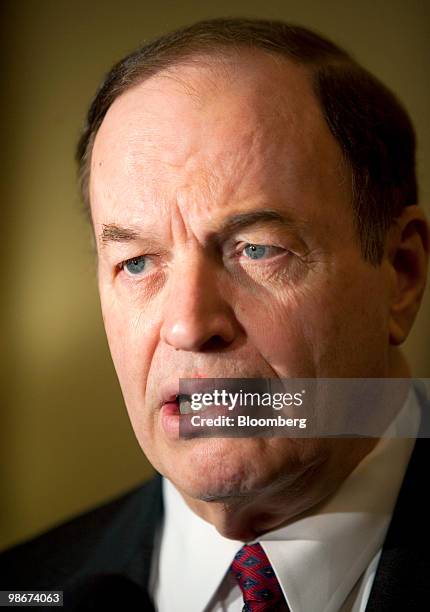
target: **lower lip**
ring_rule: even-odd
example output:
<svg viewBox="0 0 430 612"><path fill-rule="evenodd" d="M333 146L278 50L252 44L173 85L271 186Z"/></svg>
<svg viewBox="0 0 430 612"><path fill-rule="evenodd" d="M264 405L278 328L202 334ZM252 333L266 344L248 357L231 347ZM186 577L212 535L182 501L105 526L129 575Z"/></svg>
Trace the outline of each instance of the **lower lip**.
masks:
<svg viewBox="0 0 430 612"><path fill-rule="evenodd" d="M171 439L179 439L179 421L180 413L178 404L175 402L169 402L162 405L160 413L161 419L161 424L163 429L167 436Z"/></svg>

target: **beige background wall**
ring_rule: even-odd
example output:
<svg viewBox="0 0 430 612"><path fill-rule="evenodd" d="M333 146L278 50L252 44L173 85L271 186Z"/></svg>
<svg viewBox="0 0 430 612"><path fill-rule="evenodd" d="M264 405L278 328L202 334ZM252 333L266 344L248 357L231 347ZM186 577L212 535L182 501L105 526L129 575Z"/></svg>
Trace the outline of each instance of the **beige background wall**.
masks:
<svg viewBox="0 0 430 612"><path fill-rule="evenodd" d="M1 243L3 332L1 353L4 396L1 418L1 461L2 471L0 544L2 548L19 541L123 491L144 479L151 472L136 442L125 411L103 333L88 229L79 211L72 154L86 108L100 78L110 65L145 39L194 20L220 15L238 15L280 18L315 28L343 45L395 91L409 110L419 135L419 172L423 202L429 202L430 181L427 169L430 160L428 56L430 35L428 3L416 0L356 1L267 0L169 1L3 0L3 69L4 90L1 174L3 232ZM430 301L429 294L406 348L416 376L430 377Z"/></svg>

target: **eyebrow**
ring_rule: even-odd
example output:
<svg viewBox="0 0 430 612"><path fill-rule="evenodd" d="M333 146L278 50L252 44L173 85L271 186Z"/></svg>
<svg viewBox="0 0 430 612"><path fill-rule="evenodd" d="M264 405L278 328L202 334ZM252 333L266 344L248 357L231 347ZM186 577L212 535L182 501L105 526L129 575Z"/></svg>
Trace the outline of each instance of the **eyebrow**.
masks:
<svg viewBox="0 0 430 612"><path fill-rule="evenodd" d="M298 221L293 219L289 216L272 209L262 209L262 210L240 213L232 216L226 219L219 230L215 232L215 240L218 244L234 233L251 225L273 223L290 228L296 228L302 225ZM105 224L100 235L101 242L105 245L114 242L127 242L136 240L140 240L147 237L138 230L116 224ZM154 234L152 233L147 235L149 240L154 239Z"/></svg>

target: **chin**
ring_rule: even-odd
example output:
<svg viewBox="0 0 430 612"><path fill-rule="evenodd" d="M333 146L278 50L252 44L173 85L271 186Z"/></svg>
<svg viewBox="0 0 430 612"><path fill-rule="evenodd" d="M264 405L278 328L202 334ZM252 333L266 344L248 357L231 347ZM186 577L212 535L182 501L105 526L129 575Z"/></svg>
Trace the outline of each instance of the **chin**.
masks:
<svg viewBox="0 0 430 612"><path fill-rule="evenodd" d="M291 463L285 453L282 458L276 448L271 448L267 443L258 438L248 439L219 438L192 441L190 445L171 455L163 467L163 473L180 490L193 499L209 502L237 502L250 500L258 494L274 486L281 480L297 477L297 463L294 459Z"/></svg>
<svg viewBox="0 0 430 612"><path fill-rule="evenodd" d="M226 439L207 439L181 441L175 448L165 449L165 453L158 455L158 470L172 482L177 488L190 497L200 500L210 501L215 498L235 496L245 494L250 480L249 465L245 457L241 458L238 452L235 452L238 440ZM147 455L150 461L154 465L151 456Z"/></svg>
<svg viewBox="0 0 430 612"><path fill-rule="evenodd" d="M261 479L261 475L257 475L252 467L243 460L238 459L222 460L206 457L204 462L185 467L181 472L175 470L172 481L182 488L187 495L202 501L226 501L236 498L248 497L255 490L257 482Z"/></svg>

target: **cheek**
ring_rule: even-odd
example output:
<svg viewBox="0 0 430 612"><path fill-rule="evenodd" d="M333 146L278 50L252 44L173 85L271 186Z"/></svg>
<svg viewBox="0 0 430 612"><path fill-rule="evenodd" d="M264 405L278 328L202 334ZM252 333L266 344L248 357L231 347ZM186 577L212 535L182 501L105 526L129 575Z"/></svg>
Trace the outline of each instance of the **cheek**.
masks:
<svg viewBox="0 0 430 612"><path fill-rule="evenodd" d="M141 399L145 389L148 369L156 343L156 326L149 312L145 312L142 308L137 309L126 307L113 297L109 296L109 292L104 292L101 300L104 323L108 342L112 358L127 406L131 405L134 399Z"/></svg>
<svg viewBox="0 0 430 612"><path fill-rule="evenodd" d="M369 376L383 367L387 333L387 319L381 294L381 280L376 272L367 269L361 270L358 266L353 275L350 269L336 269L331 277L308 278L300 287L285 288L268 294L261 300L250 302L242 301L237 310L251 343L279 377L318 377Z"/></svg>
<svg viewBox="0 0 430 612"><path fill-rule="evenodd" d="M387 324L384 301L381 297L380 278L371 271L366 270L361 275L359 270L355 274L344 270L338 272L333 280L327 279L319 285L318 289L309 293L303 302L299 311L305 344L310 347L317 377L367 377L377 374L382 367L386 349Z"/></svg>
<svg viewBox="0 0 430 612"><path fill-rule="evenodd" d="M312 351L312 344L307 337L306 332L307 317L303 316L306 303L304 295L297 291L288 290L281 292L267 294L264 300L255 301L251 306L246 301L238 307L238 315L247 334L249 344L254 347L275 373L281 377L312 377L315 373Z"/></svg>
<svg viewBox="0 0 430 612"><path fill-rule="evenodd" d="M127 307L115 300L102 300L103 317L110 351L124 400L129 419L138 442L144 452L151 453L154 437L153 421L145 408L145 397L149 370L156 344L157 336L150 315L141 309L139 311Z"/></svg>

